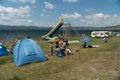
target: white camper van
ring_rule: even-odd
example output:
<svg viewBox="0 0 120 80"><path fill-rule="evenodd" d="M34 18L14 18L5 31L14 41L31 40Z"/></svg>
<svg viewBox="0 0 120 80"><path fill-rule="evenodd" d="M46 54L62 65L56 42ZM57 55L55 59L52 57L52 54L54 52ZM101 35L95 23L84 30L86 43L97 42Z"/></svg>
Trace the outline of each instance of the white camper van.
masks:
<svg viewBox="0 0 120 80"><path fill-rule="evenodd" d="M109 37L109 32L107 31L94 31L92 32L91 33L91 37L97 37L101 38L105 37Z"/></svg>

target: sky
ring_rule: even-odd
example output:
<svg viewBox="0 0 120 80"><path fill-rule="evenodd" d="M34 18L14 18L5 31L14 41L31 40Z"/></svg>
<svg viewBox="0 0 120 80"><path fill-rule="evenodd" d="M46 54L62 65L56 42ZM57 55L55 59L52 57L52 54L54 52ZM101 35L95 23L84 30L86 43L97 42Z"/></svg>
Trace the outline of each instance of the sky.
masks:
<svg viewBox="0 0 120 80"><path fill-rule="evenodd" d="M70 26L89 27L102 27L109 26L120 25L120 0L0 0L0 24L5 25L25 26L29 26L48 27L52 27L58 22L59 18L63 18L64 22L65 23L69 23L72 25Z"/></svg>

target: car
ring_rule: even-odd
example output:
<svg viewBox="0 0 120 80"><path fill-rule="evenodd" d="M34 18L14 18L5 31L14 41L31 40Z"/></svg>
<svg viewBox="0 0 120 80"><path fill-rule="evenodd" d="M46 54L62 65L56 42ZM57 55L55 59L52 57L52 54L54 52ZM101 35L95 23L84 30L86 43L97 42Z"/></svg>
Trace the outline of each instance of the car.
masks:
<svg viewBox="0 0 120 80"><path fill-rule="evenodd" d="M91 33L91 37L101 38L108 37L109 37L109 31L94 31L92 32Z"/></svg>

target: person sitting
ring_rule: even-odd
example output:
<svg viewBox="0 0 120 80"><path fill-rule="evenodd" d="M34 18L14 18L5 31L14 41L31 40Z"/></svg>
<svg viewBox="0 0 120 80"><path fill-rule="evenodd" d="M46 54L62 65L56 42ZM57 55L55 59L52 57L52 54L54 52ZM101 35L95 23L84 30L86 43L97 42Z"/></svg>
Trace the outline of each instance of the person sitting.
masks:
<svg viewBox="0 0 120 80"><path fill-rule="evenodd" d="M93 48L93 46L92 45L88 45L88 48Z"/></svg>
<svg viewBox="0 0 120 80"><path fill-rule="evenodd" d="M63 56L65 56L65 52L67 48L66 45L66 43L64 41L63 44L61 48L61 53L62 51Z"/></svg>
<svg viewBox="0 0 120 80"><path fill-rule="evenodd" d="M72 54L70 49L68 47L66 50L66 54L69 55L71 55Z"/></svg>
<svg viewBox="0 0 120 80"><path fill-rule="evenodd" d="M54 54L59 55L57 54L61 53L61 48L58 46L57 45L55 51L54 49Z"/></svg>

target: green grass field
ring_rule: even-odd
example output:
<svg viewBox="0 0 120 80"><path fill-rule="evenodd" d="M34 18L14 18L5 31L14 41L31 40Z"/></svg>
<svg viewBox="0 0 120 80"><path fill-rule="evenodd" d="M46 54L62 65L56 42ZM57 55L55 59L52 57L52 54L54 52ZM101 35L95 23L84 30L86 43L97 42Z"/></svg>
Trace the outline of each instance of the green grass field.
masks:
<svg viewBox="0 0 120 80"><path fill-rule="evenodd" d="M52 57L48 56L49 54L49 44L45 41L40 41L38 42L45 53L45 54L49 59L48 61L44 62L31 63L29 64L18 67L16 67L13 61L13 54L6 56L0 57L0 80L120 80L120 38L108 38L108 43L104 43L104 42L102 39L98 38L91 38L92 41L89 43L87 44L94 44L101 45L100 47L96 48L85 48L87 49L81 48L81 43L71 43L69 46L72 51L73 55L68 56L64 56L62 59L58 59L56 56ZM68 39L71 40L80 40L80 38L71 38L73 39ZM77 51L78 50L80 51Z"/></svg>

